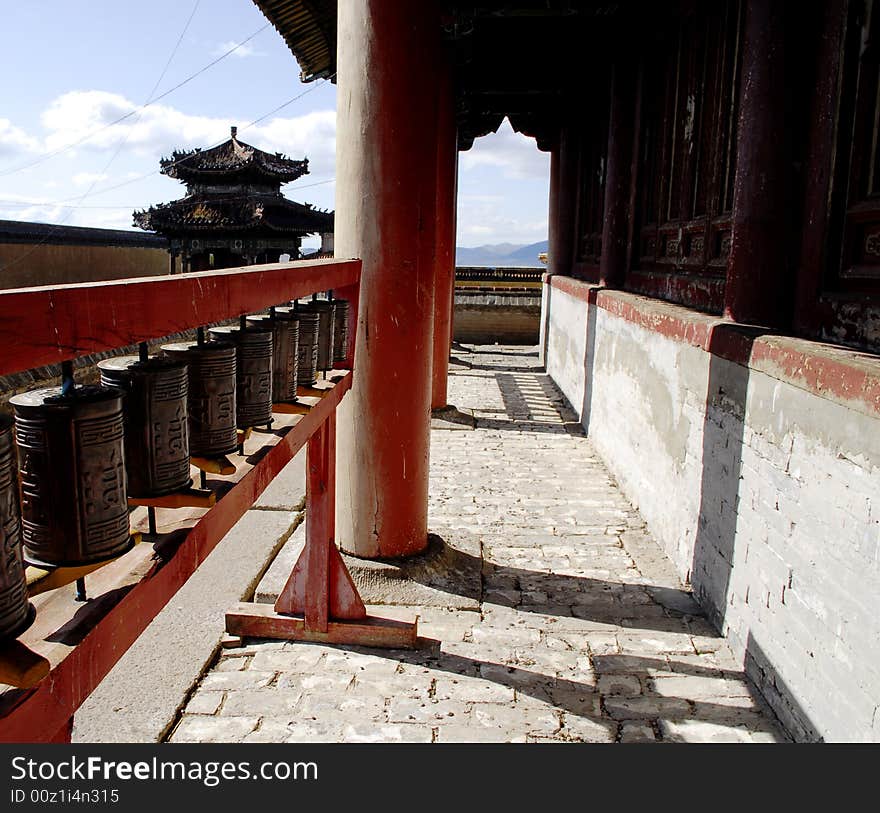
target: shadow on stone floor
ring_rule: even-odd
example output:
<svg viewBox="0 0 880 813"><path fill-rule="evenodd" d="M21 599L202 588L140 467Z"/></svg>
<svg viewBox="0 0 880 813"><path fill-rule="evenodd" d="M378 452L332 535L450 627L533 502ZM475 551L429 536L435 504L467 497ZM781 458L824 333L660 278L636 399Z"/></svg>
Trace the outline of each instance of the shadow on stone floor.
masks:
<svg viewBox="0 0 880 813"><path fill-rule="evenodd" d="M461 346L454 348L458 353L465 355L482 355L505 356L538 358L538 350L530 346L524 346L522 351L516 350L504 350L500 349L494 350L482 350Z"/></svg>
<svg viewBox="0 0 880 813"><path fill-rule="evenodd" d="M596 672L596 684L550 675L513 664L483 661L442 650L440 641L423 637L417 650L380 650L361 648L349 649L396 660L404 664L485 680L514 690L518 693L551 705L558 711L589 720L614 735L622 721L639 721L654 726L658 721L710 723L725 728L778 735L775 725L761 708L760 702L742 672L719 672L679 660L613 655L594 656L593 661ZM687 679L713 678L736 682L727 686L728 694L716 697L683 697L676 693L664 694L662 682L670 679L675 688L681 687L674 678Z"/></svg>
<svg viewBox="0 0 880 813"><path fill-rule="evenodd" d="M665 586L552 573L499 564L483 558L477 537L457 530L449 541L432 532L429 537L429 549L424 555L401 560L358 560L347 555L345 559L364 601L369 604L402 605L424 603L434 606L458 606L460 602L416 598L411 586L427 588L430 593L467 599L475 606L485 603L535 614L564 617L623 627L629 632L648 630L716 638L721 637L705 620L704 613L688 591Z"/></svg>

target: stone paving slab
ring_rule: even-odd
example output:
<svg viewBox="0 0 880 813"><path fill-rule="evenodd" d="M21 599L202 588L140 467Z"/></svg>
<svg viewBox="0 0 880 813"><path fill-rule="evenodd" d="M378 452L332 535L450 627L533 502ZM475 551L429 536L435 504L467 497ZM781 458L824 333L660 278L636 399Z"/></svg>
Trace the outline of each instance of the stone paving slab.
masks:
<svg viewBox="0 0 880 813"><path fill-rule="evenodd" d="M372 594L371 613L406 620L420 615L421 647L412 651L384 651L297 643L247 640L242 648L224 650L193 694L170 740L305 742L775 742L785 737L722 638L717 635L596 454L564 398L540 368L534 348L477 347L460 358L468 364L451 366L450 399L467 419L462 432L437 427L432 433L429 521L431 532L452 543L465 538L475 580L457 579L455 569L422 580L401 589Z"/></svg>

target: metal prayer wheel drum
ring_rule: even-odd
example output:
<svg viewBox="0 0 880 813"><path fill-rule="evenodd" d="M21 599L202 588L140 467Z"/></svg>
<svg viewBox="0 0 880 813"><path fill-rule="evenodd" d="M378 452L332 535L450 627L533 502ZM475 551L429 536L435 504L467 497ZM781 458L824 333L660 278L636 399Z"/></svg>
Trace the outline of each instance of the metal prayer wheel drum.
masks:
<svg viewBox="0 0 880 813"><path fill-rule="evenodd" d="M299 326L298 371L297 376L298 384L309 387L316 383L318 366L318 345L319 313L312 311L308 311L301 308L295 311L291 308L290 313L298 318ZM276 309L280 311L287 309Z"/></svg>
<svg viewBox="0 0 880 813"><path fill-rule="evenodd" d="M334 351L333 341L334 337L333 303L325 300L314 300L301 307L299 312L317 313L319 318L318 333L318 351L317 366L319 370L329 370L332 366Z"/></svg>
<svg viewBox="0 0 880 813"><path fill-rule="evenodd" d="M106 560L122 553L131 546L124 456L123 393L118 389L99 386L82 386L64 396L58 387L35 390L9 399L15 411L15 427L18 449L24 560L37 565L70 566Z"/></svg>
<svg viewBox="0 0 880 813"><path fill-rule="evenodd" d="M217 327L208 331L216 341L231 341L236 347L236 411L238 427L243 429L271 423L272 417L272 370L273 364L272 331L257 328Z"/></svg>
<svg viewBox="0 0 880 813"><path fill-rule="evenodd" d="M333 300L334 311L333 328L334 332L333 349L333 362L344 362L346 358L348 343L348 332L349 302L346 300Z"/></svg>
<svg viewBox="0 0 880 813"><path fill-rule="evenodd" d="M299 335L299 321L289 311L280 314L276 311L275 315L260 315L247 318L248 327L272 331L272 399L274 403L290 402L296 400Z"/></svg>
<svg viewBox="0 0 880 813"><path fill-rule="evenodd" d="M201 345L194 343L177 343L162 346L162 353L167 358L185 363L187 367L188 392L187 401L189 446L189 455L210 458L233 453L237 448L236 415L236 348L232 343L211 342Z"/></svg>
<svg viewBox="0 0 880 813"><path fill-rule="evenodd" d="M14 457L12 425L10 421L1 421L0 426L0 641L13 639L26 629L34 619L34 611L27 599L26 579L22 553L21 530L18 496L18 487Z"/></svg>
<svg viewBox="0 0 880 813"><path fill-rule="evenodd" d="M117 387L126 393L124 415L126 468L129 494L138 497L162 496L187 487L191 483L187 417L188 378L186 364L172 358L152 358L141 361L137 356L122 356L101 361L98 365L103 385Z"/></svg>

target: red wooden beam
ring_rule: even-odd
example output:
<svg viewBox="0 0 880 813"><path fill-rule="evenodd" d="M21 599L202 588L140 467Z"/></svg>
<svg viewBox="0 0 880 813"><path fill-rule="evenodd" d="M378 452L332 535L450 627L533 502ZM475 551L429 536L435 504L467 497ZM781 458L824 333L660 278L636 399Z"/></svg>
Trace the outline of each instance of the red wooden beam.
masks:
<svg viewBox="0 0 880 813"><path fill-rule="evenodd" d="M170 599L283 468L306 443L312 434L332 416L342 397L351 388L352 374L348 374L268 452L189 532L185 540L168 561L154 566L52 671L35 689L22 693L20 702L0 719L0 742L33 742L50 740L63 731L77 709Z"/></svg>
<svg viewBox="0 0 880 813"><path fill-rule="evenodd" d="M358 289L361 260L331 260L301 261L179 275L0 291L0 375L56 363L84 355L124 347L256 311L322 290Z"/></svg>

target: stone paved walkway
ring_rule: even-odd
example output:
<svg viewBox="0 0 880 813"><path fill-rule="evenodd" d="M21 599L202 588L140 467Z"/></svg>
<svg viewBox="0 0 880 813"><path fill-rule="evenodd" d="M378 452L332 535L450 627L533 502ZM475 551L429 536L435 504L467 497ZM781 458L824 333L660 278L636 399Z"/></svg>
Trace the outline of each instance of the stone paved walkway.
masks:
<svg viewBox="0 0 880 813"><path fill-rule="evenodd" d="M417 611L426 646L415 652L354 650L309 644L258 642L224 651L192 695L170 741L384 741L425 742L482 741L778 741L785 738L756 696L723 639L715 634L608 473L558 391L540 368L533 348L481 347L455 356L470 365L451 366L450 402L475 416L475 424L433 430L430 527L438 536L467 534L480 542L483 581L469 609L438 607L375 607L375 614L409 619Z"/></svg>

